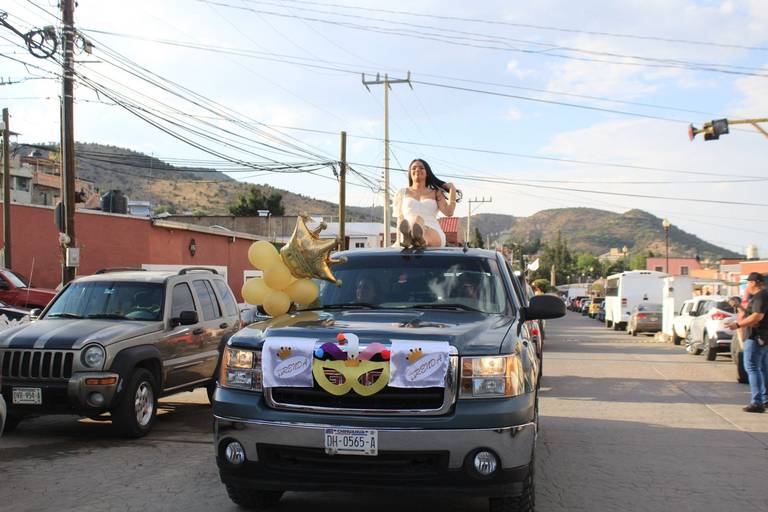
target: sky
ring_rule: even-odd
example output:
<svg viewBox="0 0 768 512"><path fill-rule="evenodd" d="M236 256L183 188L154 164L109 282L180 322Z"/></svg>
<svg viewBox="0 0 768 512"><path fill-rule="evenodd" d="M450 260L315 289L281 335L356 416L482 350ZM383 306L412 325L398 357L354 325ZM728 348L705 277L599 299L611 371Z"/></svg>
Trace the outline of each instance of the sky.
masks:
<svg viewBox="0 0 768 512"><path fill-rule="evenodd" d="M621 212L638 207L710 242L743 253L748 244L756 244L762 257L768 256L768 138L750 126L735 126L717 141L688 140L687 126L718 118L741 119L768 117L768 3L764 0L549 0L527 1L391 0L386 2L363 0L78 0L74 25L94 46L92 53L76 53L75 139L125 147L172 162L218 168L238 180L270 185L321 199L338 201L338 184L329 163L339 159L341 130L348 133L349 183L346 201L356 206L380 206L383 200L384 102L383 85L363 86L378 74L412 82L392 84L389 97L391 168L404 169L414 157L427 160L438 177L455 183L465 196L455 215L466 216L470 197L493 200L473 207L473 213L502 213L525 217L543 209L582 206ZM11 111L11 127L25 144L59 139L60 66L52 59L37 59L18 45L22 38L0 26L0 82L17 82L0 86L0 103ZM8 22L22 32L59 23L56 0L2 0ZM392 170L389 185L393 192L407 185L405 172Z"/></svg>

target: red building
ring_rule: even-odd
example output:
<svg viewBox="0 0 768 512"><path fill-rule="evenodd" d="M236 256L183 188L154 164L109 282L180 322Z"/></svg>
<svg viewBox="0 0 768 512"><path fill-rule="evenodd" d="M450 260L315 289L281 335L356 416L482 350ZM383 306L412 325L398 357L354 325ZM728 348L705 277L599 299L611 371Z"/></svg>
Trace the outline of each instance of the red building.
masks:
<svg viewBox="0 0 768 512"><path fill-rule="evenodd" d="M75 232L77 245L80 249L80 265L77 271L78 275L89 275L102 268L115 267L130 267L139 268L144 264L183 265L187 266L210 265L226 267L229 285L239 299L245 270L252 270L247 257L248 247L259 238L252 235L169 221L79 209L75 215ZM38 287L55 288L61 281L62 252L58 241L59 233L54 224L54 208L46 206L11 204L11 245L12 269L30 280ZM0 229L0 241L4 235Z"/></svg>
<svg viewBox="0 0 768 512"><path fill-rule="evenodd" d="M438 219L438 221L442 229L446 236L446 245L460 245L462 242L460 234L460 222L458 217L443 217Z"/></svg>
<svg viewBox="0 0 768 512"><path fill-rule="evenodd" d="M698 270L702 268L700 262L694 258L669 258L669 269L666 268L666 257L648 257L646 264L646 270L665 272L672 275L683 276L692 275L693 270Z"/></svg>

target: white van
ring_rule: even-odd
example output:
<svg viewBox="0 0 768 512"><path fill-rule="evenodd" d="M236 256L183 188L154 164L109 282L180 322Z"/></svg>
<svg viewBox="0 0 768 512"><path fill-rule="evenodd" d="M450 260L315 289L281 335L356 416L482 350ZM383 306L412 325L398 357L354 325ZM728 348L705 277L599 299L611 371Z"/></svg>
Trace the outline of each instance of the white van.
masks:
<svg viewBox="0 0 768 512"><path fill-rule="evenodd" d="M608 277L605 292L605 317L606 327L621 330L625 329L633 308L639 304L648 303L662 304L663 277L668 275L662 272L639 270L614 274Z"/></svg>

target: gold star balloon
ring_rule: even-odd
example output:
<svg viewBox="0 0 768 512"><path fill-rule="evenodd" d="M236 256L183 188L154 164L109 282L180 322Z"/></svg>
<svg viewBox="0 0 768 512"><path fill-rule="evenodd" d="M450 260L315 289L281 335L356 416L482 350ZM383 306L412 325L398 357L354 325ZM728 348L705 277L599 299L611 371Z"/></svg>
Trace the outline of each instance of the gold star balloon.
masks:
<svg viewBox="0 0 768 512"><path fill-rule="evenodd" d="M330 269L331 265L344 262L346 259L332 259L329 254L338 244L337 239L321 240L319 233L328 226L323 222L316 230L309 230L306 224L308 217L304 215L300 215L297 220L296 228L288 244L281 249L280 253L283 261L295 278L318 278L340 285L341 281L334 276Z"/></svg>

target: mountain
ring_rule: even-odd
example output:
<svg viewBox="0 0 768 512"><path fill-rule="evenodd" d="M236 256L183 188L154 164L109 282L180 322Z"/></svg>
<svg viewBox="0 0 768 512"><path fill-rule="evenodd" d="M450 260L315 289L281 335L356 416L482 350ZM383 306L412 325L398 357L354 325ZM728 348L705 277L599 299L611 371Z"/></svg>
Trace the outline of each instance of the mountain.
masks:
<svg viewBox="0 0 768 512"><path fill-rule="evenodd" d="M476 226L484 236L489 235L495 240L531 241L539 239L546 243L554 240L559 231L571 250L587 252L598 255L607 252L612 248L621 248L627 246L632 254L652 252L657 255L665 254L665 235L661 219L643 210L633 209L622 214L598 209L580 207L543 210L529 217L517 217L494 214L483 214L473 215L471 221L472 231ZM670 229L670 257L693 257L697 255L704 259L716 259L742 256L737 253L705 241L673 225Z"/></svg>
<svg viewBox="0 0 768 512"><path fill-rule="evenodd" d="M119 147L92 143L76 143L76 165L78 178L92 181L97 189L103 193L108 190L119 189L132 200L150 202L153 208L162 205L172 207L178 212L204 212L208 214L229 214L229 205L237 200L239 195L247 193L250 184L238 181L215 169L174 165L149 155ZM263 184L254 184L266 196L275 191L281 193L285 214L294 215L302 212L329 216L338 215L338 203L320 200ZM381 221L383 209L348 206L346 211L348 221Z"/></svg>
<svg viewBox="0 0 768 512"><path fill-rule="evenodd" d="M242 183L214 169L174 165L149 155L119 147L79 142L76 147L78 177L91 181L102 193L111 189L120 189L132 200L149 201L153 206L166 205L175 207L177 212L205 212L209 214L228 214L228 206L248 191L250 184ZM652 252L661 255L665 249L664 232L661 219L641 210L630 210L622 214L591 208L562 208L541 211L529 217L518 217L500 214L477 214L472 216L471 227L494 240L530 241L539 239L546 243L554 240L559 231L572 250L600 254L626 245L632 254ZM670 232L670 256L699 256L703 258L739 257L739 254L707 242L672 225ZM303 212L331 216L338 215L338 204L321 200L260 184L255 186L267 195L274 191L281 193L286 216ZM350 207L346 209L348 221L382 221L382 208ZM466 229L466 218L462 218L462 229Z"/></svg>

